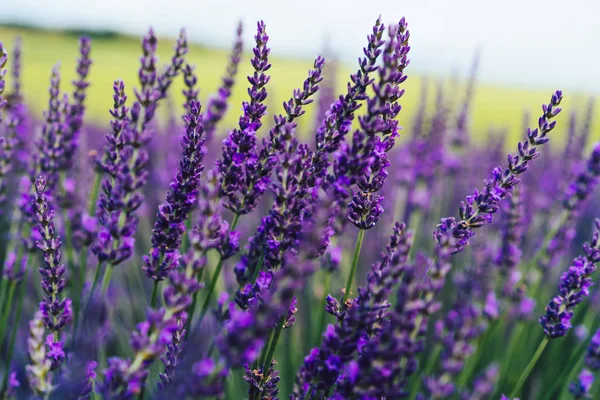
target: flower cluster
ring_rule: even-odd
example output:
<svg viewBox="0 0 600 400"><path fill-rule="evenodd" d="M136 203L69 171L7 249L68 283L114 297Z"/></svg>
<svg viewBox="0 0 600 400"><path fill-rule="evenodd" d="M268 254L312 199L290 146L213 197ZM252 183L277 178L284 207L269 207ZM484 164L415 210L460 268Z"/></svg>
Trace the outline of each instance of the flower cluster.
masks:
<svg viewBox="0 0 600 400"><path fill-rule="evenodd" d="M566 272L562 275L559 287L559 294L551 300L546 308L546 313L540 318L540 322L547 337L552 339L564 336L572 328L571 321L574 314L573 309L587 297L589 296L589 290L593 282L591 276L596 269L596 263L600 261L600 220L596 220L595 223L596 230L589 244L584 244L583 249L584 255L578 257L574 259L572 264Z"/></svg>

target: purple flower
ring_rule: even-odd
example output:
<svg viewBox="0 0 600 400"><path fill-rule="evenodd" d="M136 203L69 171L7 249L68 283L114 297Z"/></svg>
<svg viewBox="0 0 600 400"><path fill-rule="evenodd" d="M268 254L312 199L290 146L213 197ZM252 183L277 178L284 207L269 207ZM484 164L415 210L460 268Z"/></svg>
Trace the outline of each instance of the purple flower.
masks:
<svg viewBox="0 0 600 400"><path fill-rule="evenodd" d="M187 319L185 316L177 320L177 328L173 335L171 343L167 345L167 351L164 357L160 357L164 365L164 372L159 374L160 382L158 383L159 389L163 390L167 385L171 383L178 363L181 359L184 345L183 339L184 340L186 333L186 325Z"/></svg>
<svg viewBox="0 0 600 400"><path fill-rule="evenodd" d="M117 265L130 257L133 250L134 236L138 220L134 212L141 206L143 199L141 194L135 192L138 187L143 184L143 175L138 177L130 167L134 151L128 143L127 137L129 120L127 115L129 110L125 105L127 98L123 81L114 81L113 109L109 112L113 118L111 122L112 133L105 135L106 143L104 158L96 162L98 169L106 174L102 182L102 190L97 207L97 216L100 227L97 240L92 249L100 262L105 261L113 265Z"/></svg>
<svg viewBox="0 0 600 400"><path fill-rule="evenodd" d="M591 398L590 390L594 381L594 375L589 370L583 369L578 378L578 380L569 384L569 392L573 395L574 399L586 399Z"/></svg>
<svg viewBox="0 0 600 400"><path fill-rule="evenodd" d="M183 149L183 157L180 162L179 170L167 194L165 203L159 207L157 218L152 233L152 248L150 256L145 256L143 269L147 276L157 281L165 280L168 271L176 266L167 260L174 259L170 254L177 252L181 243L181 238L185 230L184 224L198 197L198 184L203 167L202 162L203 154L201 149L204 143L203 135L204 131L200 103L193 100L190 104L190 113L184 117L186 125L186 133L181 142Z"/></svg>
<svg viewBox="0 0 600 400"><path fill-rule="evenodd" d="M556 126L556 121L549 121L562 111L558 106L562 99L562 91L556 91L552 96L550 103L542 106L543 114L538 121L538 128L527 131L527 140L518 144L518 155L508 154L508 168L504 171L498 167L492 171L493 178L485 182L485 187L481 192L476 190L472 196L468 196L465 202L461 202L460 209L460 222L451 217L442 219L434 232L434 238L440 246L444 240L444 246L449 246L453 254L463 250L468 244L470 238L475 235L473 230L491 222L492 216L499 208L499 202L509 196L513 189L520 181L518 176L528 169L528 163L540 155L537 147L546 143L550 139L546 135Z"/></svg>
<svg viewBox="0 0 600 400"><path fill-rule="evenodd" d="M218 90L216 95L210 97L207 103L204 115L205 127L205 134L208 142L210 142L215 132L217 123L223 118L228 108L228 100L231 94L232 89L234 85L243 48L243 43L242 36L243 28L241 20L237 26L236 37L234 44L226 70L226 74L223 76L221 85Z"/></svg>
<svg viewBox="0 0 600 400"><path fill-rule="evenodd" d="M90 58L91 45L91 41L89 37L84 36L79 39L80 50L80 57L77 62L77 80L73 81L74 91L71 97L72 102L69 106L66 117L66 121L68 125L68 129L65 133L64 138L64 158L60 167L63 170L69 170L73 167L75 151L78 146L78 140L83 123L85 108L86 91L89 85L86 79L89 73L90 66L92 62Z"/></svg>
<svg viewBox="0 0 600 400"><path fill-rule="evenodd" d="M276 362L272 361L270 367L266 373L264 372L262 368L250 369L246 364L245 369L246 372L243 378L250 386L248 390L249 398L270 399L276 400L279 392L277 388L277 384L280 380L279 373L275 368Z"/></svg>
<svg viewBox="0 0 600 400"><path fill-rule="evenodd" d="M372 28L372 34L368 36L368 45L363 49L364 57L359 59L359 70L349 78L352 83L348 85L346 94L339 97L337 101L333 104L317 131L316 136L316 148L312 156L309 180L309 187L317 187L324 178L330 165L329 154L335 153L344 142L346 134L350 131L355 112L360 108L360 101L367 99L367 88L372 84L373 80L369 75L377 69L375 65L379 56L382 52L381 48L384 43L382 37L385 27L379 17Z"/></svg>
<svg viewBox="0 0 600 400"><path fill-rule="evenodd" d="M157 100L167 97L167 92L175 77L177 77L184 63L184 58L188 51L188 47L186 33L182 28L177 39L174 48L174 54L169 65L167 65L163 72L156 77L156 86L159 96ZM149 55L146 59L150 62L150 65L155 62L150 54L153 53L152 43L148 42L150 50ZM152 76L152 71L149 68L148 72ZM152 77L148 80L152 82Z"/></svg>
<svg viewBox="0 0 600 400"><path fill-rule="evenodd" d="M378 383L385 379L391 379L387 371L391 371L388 363L380 359L383 344L376 339L377 334L389 334L385 329L389 328L385 322L385 316L390 305L387 301L388 295L398 283L400 275L406 272L406 264L412 241L412 237L403 224L396 224L389 243L379 262L374 264L368 277L368 286L359 288L357 298L340 307L339 302L329 295L327 299L327 311L336 316L339 322L336 326L329 325L323 336L321 347L313 349L298 372L292 399L302 398L303 395L313 395L306 392L307 388L312 388L315 394L330 387L337 383L337 394L350 396L350 392L374 396L394 393L377 391L385 388ZM342 372L342 366L350 361L356 353L360 353L357 367L360 374L352 382L348 382L349 375L339 376ZM373 339L368 339L371 334Z"/></svg>
<svg viewBox="0 0 600 400"><path fill-rule="evenodd" d="M46 295L40 305L40 310L43 314L45 327L51 332L60 333L63 329L72 319L71 300L60 296L65 287L65 279L62 277L65 271L65 266L61 264L61 241L57 234L54 223L54 211L50 207L46 193L47 181L41 176L36 180L35 187L36 196L35 207L38 223L38 231L42 239L37 242L37 247L43 252L44 265L38 270L42 276L41 286ZM57 361L57 365L53 364L53 368L59 366L61 362Z"/></svg>
<svg viewBox="0 0 600 400"><path fill-rule="evenodd" d="M600 328L594 335L591 340L586 352L585 359L585 363L586 367L593 371L600 371Z"/></svg>
<svg viewBox="0 0 600 400"><path fill-rule="evenodd" d="M378 222L383 211L381 204L383 197L376 193L382 188L388 174L386 169L390 164L386 153L393 148L398 132L398 124L397 117L401 109L399 100L405 92L398 87L408 78L403 72L409 63L407 56L410 49L408 42L410 35L404 17L397 26L391 26L389 30L389 37L383 52L383 64L379 69L379 81L373 84L374 95L367 100L367 112L365 116L359 117L360 129L354 132L352 147L347 149L351 154L348 159L337 165L336 180L349 178L351 182L357 181L358 190L353 195L352 200L348 207L348 215L350 222L360 229L370 229Z"/></svg>
<svg viewBox="0 0 600 400"><path fill-rule="evenodd" d="M220 175L220 197L228 197L224 207L239 215L250 213L256 206L256 202L265 190L268 177L262 174L260 162L265 160L260 160L256 150L256 132L262 125L261 119L266 114L266 106L264 102L267 96L266 86L270 79L266 73L272 65L267 61L270 50L267 45L269 39L265 29L265 25L262 21L257 24L256 45L253 51L255 56L251 61L254 71L254 75L248 77L251 87L248 91L250 102L243 102L243 114L239 120L239 128L232 130L223 142L222 151L222 158L217 164Z"/></svg>
<svg viewBox="0 0 600 400"><path fill-rule="evenodd" d="M0 124L3 120L3 110L6 106L8 102L6 99L6 96L3 96L6 84L5 77L8 69L4 69L8 59L8 54L4 48L3 44L0 41Z"/></svg>
<svg viewBox="0 0 600 400"><path fill-rule="evenodd" d="M16 395L16 393L17 389L21 386L19 380L18 380L16 371L11 371L9 376L8 377L8 382L6 392L6 397L9 399Z"/></svg>
<svg viewBox="0 0 600 400"><path fill-rule="evenodd" d="M600 231L600 220L596 219L595 224L596 230L593 235L590 244L584 244L583 251L585 255L579 256L573 260L572 264L566 272L561 276L561 280L559 286L559 294L551 300L546 308L546 313L540 318L540 322L547 337L552 339L565 336L572 326L571 323L574 313L574 308L587 297L589 296L589 288L593 283L591 276L596 269L596 264L600 259L600 243L599 239Z"/></svg>
<svg viewBox="0 0 600 400"><path fill-rule="evenodd" d="M93 394L97 376L96 369L99 364L95 361L89 361L86 365L83 386L77 398L79 400L88 400Z"/></svg>
<svg viewBox="0 0 600 400"><path fill-rule="evenodd" d="M284 314L288 313L293 303L295 293L302 289L313 270L312 265L307 261L294 256L288 255L284 266L278 273L274 275L270 287L264 289L260 298L247 310L237 310L232 307L230 321L224 326L224 330L216 337L216 344L225 363L229 367L240 367L251 363L257 359L261 347L264 343L270 330Z"/></svg>
<svg viewBox="0 0 600 400"><path fill-rule="evenodd" d="M199 396L218 396L223 393L225 385L225 380L230 370L221 364L216 364L211 358L206 358L194 364L192 370L192 381L190 384L189 393Z"/></svg>
<svg viewBox="0 0 600 400"><path fill-rule="evenodd" d="M6 257L4 267L4 278L5 280L17 283L21 282L27 267L28 263L28 257L25 253L21 258L20 265L17 265L17 252L13 251L9 251Z"/></svg>
<svg viewBox="0 0 600 400"><path fill-rule="evenodd" d="M324 58L318 57L314 63L314 69L309 72L302 89L296 89L292 98L284 103L285 115L274 116L274 125L269 134L269 139L264 139L264 147L260 154L260 159L277 158L276 177L269 186L275 198L268 215L263 218L252 239L248 253L236 268L236 275L240 286L248 282L252 276L256 276L256 269L261 267L261 260L267 269L275 270L280 267L285 253L297 243L302 226L303 212L308 206L305 199L307 192L304 183L307 182L311 155L307 145L301 145L296 137L296 120L306 112L303 107L314 101L310 98L318 91L324 62ZM261 167L261 174L265 174L265 184L267 184L271 169L270 161Z"/></svg>
<svg viewBox="0 0 600 400"><path fill-rule="evenodd" d="M60 74L58 64L52 70L50 87L49 91L50 95L48 109L45 114L45 122L42 128L41 134L36 143L37 151L34 156L34 161L30 175L34 180L39 173L43 174L48 182L49 191L53 192L59 179L58 174L61 169L65 155L66 143L65 135L68 135L67 113L69 108L68 97L66 94L61 98L60 91Z"/></svg>

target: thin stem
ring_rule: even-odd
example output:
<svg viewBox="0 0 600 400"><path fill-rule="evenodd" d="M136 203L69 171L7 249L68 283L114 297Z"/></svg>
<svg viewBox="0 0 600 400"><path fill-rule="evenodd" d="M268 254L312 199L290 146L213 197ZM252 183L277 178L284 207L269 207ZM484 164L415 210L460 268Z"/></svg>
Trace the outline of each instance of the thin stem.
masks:
<svg viewBox="0 0 600 400"><path fill-rule="evenodd" d="M529 363L521 375L510 397L511 399L516 398L525 382L541 356L543 352L549 341L548 337L544 337L530 361Z"/></svg>
<svg viewBox="0 0 600 400"><path fill-rule="evenodd" d="M77 276L77 271L75 271L75 258L73 246L73 234L72 230L71 221L68 215L67 209L63 209L63 217L66 243L65 244L65 252L67 260L68 268L73 276Z"/></svg>
<svg viewBox="0 0 600 400"><path fill-rule="evenodd" d="M259 259L258 263L253 272L250 282L253 284L255 283L262 268L264 264L265 257L264 252Z"/></svg>
<svg viewBox="0 0 600 400"><path fill-rule="evenodd" d="M190 326L191 328L192 319L193 319L198 300L200 291L198 289L194 294L193 296L192 303L189 310L188 315L188 319L186 323L187 327L186 326L185 340L187 341L191 331ZM201 282L203 274L205 268L202 268L199 273L197 277L197 282Z"/></svg>
<svg viewBox="0 0 600 400"><path fill-rule="evenodd" d="M100 273L102 263L98 262L94 276L94 277L91 288L90 289L90 293L83 309L85 311L84 314L87 314L88 309L89 305L99 281Z"/></svg>
<svg viewBox="0 0 600 400"><path fill-rule="evenodd" d="M113 265L109 263L106 268L105 270L103 279L102 284L102 296L106 295L110 282L114 266Z"/></svg>
<svg viewBox="0 0 600 400"><path fill-rule="evenodd" d="M525 326L523 322L519 321L515 327L511 335L510 340L508 345L503 353L500 372L496 387L496 391L500 390L503 386L507 377L508 372L512 363L512 358L515 354L516 347L519 342L519 340L523 334ZM495 393L493 397L494 398L499 393Z"/></svg>
<svg viewBox="0 0 600 400"><path fill-rule="evenodd" d="M287 313L284 313L279 322L274 333L266 356L263 365L263 375L266 376L269 369L276 349L277 343L281 334L287 315Z"/></svg>
<svg viewBox="0 0 600 400"><path fill-rule="evenodd" d="M10 315L10 311L12 310L12 303L14 298L14 294L17 286L16 282L11 282L8 290L6 293L6 298L3 302L2 312L0 322L0 346L3 342L5 333L8 326L8 319Z"/></svg>
<svg viewBox="0 0 600 400"><path fill-rule="evenodd" d="M210 279L207 290L206 296L201 308L200 315L196 324L200 324L202 321L207 311L210 304L211 298L217 283L224 262L223 258L219 255L219 260L213 274ZM239 221L240 215L236 213L229 228L228 233L235 229Z"/></svg>
<svg viewBox="0 0 600 400"><path fill-rule="evenodd" d="M317 346L320 344L322 336L325 326L326 317L326 313L325 309L327 296L331 289L332 275L333 273L329 271L325 271L324 291L322 300L321 301L319 311L318 329L316 333L317 335L314 345Z"/></svg>
<svg viewBox="0 0 600 400"><path fill-rule="evenodd" d="M154 281L153 288L151 296L151 307L154 308L156 307L157 298L158 293L159 281Z"/></svg>
<svg viewBox="0 0 600 400"><path fill-rule="evenodd" d="M101 183L102 176L100 173L96 173L95 179L91 189L88 206L88 215L92 216L95 215L96 205L99 194L99 191Z"/></svg>
<svg viewBox="0 0 600 400"><path fill-rule="evenodd" d="M0 391L0 399L3 399L8 386L8 382L10 370L10 366L14 349L14 347L19 326L22 312L23 302L25 295L25 284L23 284L19 294L19 297L17 301L17 307L15 316L15 320L13 324L13 329L12 333L8 347L8 352L5 363L4 375L3 379L2 388Z"/></svg>
<svg viewBox="0 0 600 400"><path fill-rule="evenodd" d="M185 254L189 248L191 243L190 244L189 233L193 228L193 212L190 212L186 220L185 227L186 225L186 234L184 234L182 243L181 248L181 254Z"/></svg>
<svg viewBox="0 0 600 400"><path fill-rule="evenodd" d="M223 266L223 260L220 256L218 263L211 277L207 290L206 296L200 310L200 315L198 319L197 324L201 323L207 311L210 304L211 298L216 286L216 284Z"/></svg>
<svg viewBox="0 0 600 400"><path fill-rule="evenodd" d="M359 231L354 251L350 270L346 285L342 303L345 304L350 294L358 262L365 234L365 230L359 230Z"/></svg>
<svg viewBox="0 0 600 400"><path fill-rule="evenodd" d="M75 277L75 286L74 288L75 294L73 302L74 318L73 327L74 325L74 331L73 338L76 338L78 328L79 314L82 302L83 291L83 287L85 283L85 270L87 266L87 259L88 251L87 247L82 250L80 261L80 266L76 271L77 273Z"/></svg>

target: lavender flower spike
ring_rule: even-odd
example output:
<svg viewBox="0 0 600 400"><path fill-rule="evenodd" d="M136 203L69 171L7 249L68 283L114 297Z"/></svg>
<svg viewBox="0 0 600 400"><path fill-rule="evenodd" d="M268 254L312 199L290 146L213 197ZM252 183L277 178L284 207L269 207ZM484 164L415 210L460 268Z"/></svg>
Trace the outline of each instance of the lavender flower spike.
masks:
<svg viewBox="0 0 600 400"><path fill-rule="evenodd" d="M600 220L596 218L595 225L596 230L593 235L590 244L584 244L583 249L584 255L578 257L574 259L571 267L562 275L559 287L559 294L551 300L546 308L546 313L539 319L545 334L549 339L561 337L566 335L571 328L571 320L574 314L573 309L587 297L589 296L589 288L593 283L591 276L596 269L596 263L600 261Z"/></svg>
<svg viewBox="0 0 600 400"><path fill-rule="evenodd" d="M447 237L446 245L448 245L452 253L457 253L463 250L469 243L469 239L475 234L474 230L492 221L492 216L499 208L498 203L510 195L513 189L520 181L518 176L528 169L528 163L540 155L538 147L549 141L547 135L555 126L557 121L550 121L561 112L561 108L558 107L562 99L562 91L558 90L553 94L549 103L542 106L543 113L538 122L538 128L527 130L527 141L520 142L518 146L518 154L508 154L508 167L503 171L499 166L492 171L492 179L485 182L485 187L481 193L477 189L472 196L468 196L465 202L461 202L460 209L460 222L451 217L442 219L434 232L434 238L439 245L442 241L441 236Z"/></svg>
<svg viewBox="0 0 600 400"><path fill-rule="evenodd" d="M591 340L585 355L585 363L586 367L593 371L600 371L600 328L594 335Z"/></svg>
<svg viewBox="0 0 600 400"><path fill-rule="evenodd" d="M44 341L45 332L44 321L44 317L41 311L37 311L33 318L29 323L29 337L27 342L28 348L28 353L31 364L27 365L26 369L27 377L31 388L36 395L43 396L49 394L52 390L52 385L51 380L52 376L51 371L51 362L47 358L46 349Z"/></svg>
<svg viewBox="0 0 600 400"><path fill-rule="evenodd" d="M89 37L84 36L79 39L81 57L78 60L76 68L78 79L73 82L75 89L72 95L72 104L70 104L67 114L68 129L65 134L64 142L65 142L63 159L61 169L72 169L74 154L78 144L78 139L83 123L83 118L85 110L85 104L86 93L89 83L86 79L89 73L90 66L92 63L90 56L91 46L91 41Z"/></svg>
<svg viewBox="0 0 600 400"><path fill-rule="evenodd" d="M42 287L46 295L40 306L46 328L51 332L60 333L66 325L70 322L72 317L71 300L67 298L61 298L61 294L65 287L65 279L62 277L66 269L61 263L61 254L60 249L62 244L54 225L54 211L50 207L46 194L47 182L41 175L35 182L36 199L35 206L38 222L38 230L42 239L37 244L38 248L43 251L44 266L38 270L42 276ZM59 346L63 343L57 342L54 346Z"/></svg>
<svg viewBox="0 0 600 400"><path fill-rule="evenodd" d="M198 184L200 175L204 168L201 163L203 156L201 149L205 140L203 136L204 129L200 112L201 108L200 103L193 100L190 104L190 113L185 116L186 128L186 136L182 139L181 144L184 150L183 158L180 162L180 169L167 194L166 203L160 206L151 239L153 247L149 255L144 257L144 265L143 269L147 276L158 282L165 279L169 270L176 265L178 257L178 250L181 243L181 238L185 229L184 224L187 217L198 197Z"/></svg>
<svg viewBox="0 0 600 400"><path fill-rule="evenodd" d="M234 85L243 48L243 42L242 38L243 26L241 20L237 26L236 37L227 68L221 84L216 95L210 97L206 105L204 116L205 133L208 143L212 138L216 129L216 125L224 116L227 110L228 106L227 102L231 94L232 89Z"/></svg>
<svg viewBox="0 0 600 400"><path fill-rule="evenodd" d="M243 114L239 120L239 129L232 130L223 142L222 153L222 159L217 162L218 169L221 176L220 181L221 185L220 197L228 197L224 207L239 215L247 214L252 211L256 205L254 200L265 192L267 177L259 175L258 156L256 152L256 132L262 125L261 118L266 114L266 107L264 103L267 96L266 86L270 79L266 73L272 65L267 61L270 51L264 22L260 21L257 25L258 29L255 39L254 57L251 61L255 75L247 77L252 87L247 90L251 101L243 103ZM251 204L246 204L247 193L252 185L253 189L250 199Z"/></svg>
<svg viewBox="0 0 600 400"><path fill-rule="evenodd" d="M588 369L583 369L580 374L576 382L572 382L569 386L569 391L573 396L573 398L577 400L587 399L591 396L590 390L593 384L594 380L594 375Z"/></svg>
<svg viewBox="0 0 600 400"><path fill-rule="evenodd" d="M2 111L7 104L8 103L6 99L3 95L5 88L6 84L5 77L7 73L7 69L4 69L8 59L8 55L3 46L2 42L0 42L0 124L3 119L3 111Z"/></svg>
<svg viewBox="0 0 600 400"><path fill-rule="evenodd" d="M390 164L386 153L393 148L398 132L398 124L397 117L401 109L399 102L405 91L399 87L408 77L403 73L409 62L407 56L410 49L408 43L410 36L405 19L403 17L398 25L390 27L388 41L383 52L383 64L379 69L379 81L373 85L374 95L367 102L367 115L359 118L361 130L357 130L354 134L351 152L354 156L350 164L350 169L357 169L349 174L342 168L343 174L338 173L338 179L356 179L359 190L355 193L348 207L348 219L359 229L370 229L377 223L383 211L380 204L383 199L378 193L381 189L388 174L386 168Z"/></svg>

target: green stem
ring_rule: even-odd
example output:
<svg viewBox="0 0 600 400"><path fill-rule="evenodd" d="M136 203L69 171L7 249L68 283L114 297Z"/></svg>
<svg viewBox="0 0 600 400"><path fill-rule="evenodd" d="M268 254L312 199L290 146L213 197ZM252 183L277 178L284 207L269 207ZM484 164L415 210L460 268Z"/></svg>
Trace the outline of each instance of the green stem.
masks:
<svg viewBox="0 0 600 400"><path fill-rule="evenodd" d="M185 254L189 248L191 243L190 244L190 240L189 235L193 228L193 214L194 213L190 212L186 220L185 227L186 225L186 233L184 234L182 243L181 248L181 254Z"/></svg>
<svg viewBox="0 0 600 400"><path fill-rule="evenodd" d="M269 369L276 349L277 343L281 334L287 315L287 313L284 313L279 322L274 333L266 356L263 365L263 373L266 377Z"/></svg>
<svg viewBox="0 0 600 400"><path fill-rule="evenodd" d="M158 296L159 281L154 281L153 288L151 296L151 301L150 303L152 308L155 308Z"/></svg>
<svg viewBox="0 0 600 400"><path fill-rule="evenodd" d="M364 237L366 231L361 229L359 231L354 251L350 270L346 285L342 303L345 304L350 294L358 262L361 250Z"/></svg>
<svg viewBox="0 0 600 400"><path fill-rule="evenodd" d="M16 282L11 282L8 290L6 293L6 298L3 302L2 311L0 322L0 346L2 345L8 324L8 319L10 315L10 311L12 310L12 303L14 298L14 294L17 286Z"/></svg>
<svg viewBox="0 0 600 400"><path fill-rule="evenodd" d="M4 375L3 379L2 388L0 391L0 399L3 399L8 386L8 382L12 357L21 317L24 297L25 297L25 284L23 284L19 294L19 297L17 301L17 307L15 317L15 321L13 321L13 329L12 333L8 347L8 352L5 363Z"/></svg>
<svg viewBox="0 0 600 400"><path fill-rule="evenodd" d="M67 209L63 209L63 217L66 243L65 244L65 252L67 260L68 268L71 272L72 276L77 276L77 272L75 270L75 259L73 245L73 234L72 230L71 221L68 215Z"/></svg>
<svg viewBox="0 0 600 400"><path fill-rule="evenodd" d="M327 296L331 289L332 276L332 272L328 271L325 271L324 291L322 300L321 301L319 310L318 329L316 333L317 335L314 342L314 346L319 346L325 326L326 317L326 313L325 309Z"/></svg>
<svg viewBox="0 0 600 400"><path fill-rule="evenodd" d="M207 290L206 296L200 310L200 315L196 324L201 324L202 321L208 309L214 291L221 271L223 266L223 260L220 256L218 263L211 277Z"/></svg>
<svg viewBox="0 0 600 400"><path fill-rule="evenodd" d="M511 399L516 398L525 382L541 356L543 352L549 341L548 337L544 337L531 359L529 363L521 375L510 397Z"/></svg>
<svg viewBox="0 0 600 400"><path fill-rule="evenodd" d="M97 286L99 282L100 273L102 264L98 261L95 272L94 277L91 288L90 289L90 293L84 307L83 306L84 314L87 314L88 309L89 305Z"/></svg>
<svg viewBox="0 0 600 400"><path fill-rule="evenodd" d="M102 296L106 295L110 282L114 266L113 265L109 263L106 268L104 274L102 284Z"/></svg>
<svg viewBox="0 0 600 400"><path fill-rule="evenodd" d="M74 289L75 293L73 301L73 305L74 321L73 320L74 331L73 338L76 338L78 328L79 314L82 302L83 291L83 287L85 283L85 270L87 266L87 248L84 248L81 255L80 261L80 265L76 272L77 272L75 279L75 285Z"/></svg>
<svg viewBox="0 0 600 400"><path fill-rule="evenodd" d="M254 270L251 278L250 283L253 284L255 283L262 268L264 264L265 257L264 252L259 259L258 263Z"/></svg>
<svg viewBox="0 0 600 400"><path fill-rule="evenodd" d="M88 206L88 215L92 216L95 215L97 199L98 199L102 176L100 173L96 173L95 179L91 189Z"/></svg>
<svg viewBox="0 0 600 400"><path fill-rule="evenodd" d="M188 319L186 323L187 327L186 328L185 338L187 342L187 340L189 336L191 329L190 329L192 321L194 317L195 312L199 296L200 291L198 289L194 294L190 308L188 314ZM205 268L204 268L202 269L201 269L197 277L197 281L201 283L203 274Z"/></svg>
<svg viewBox="0 0 600 400"><path fill-rule="evenodd" d="M523 334L525 326L523 322L519 321L515 327L511 335L510 340L508 345L503 353L500 372L496 387L496 392L501 389L505 382L508 373L512 364L512 357L516 354L515 350L520 338ZM496 398L497 393L491 398Z"/></svg>

